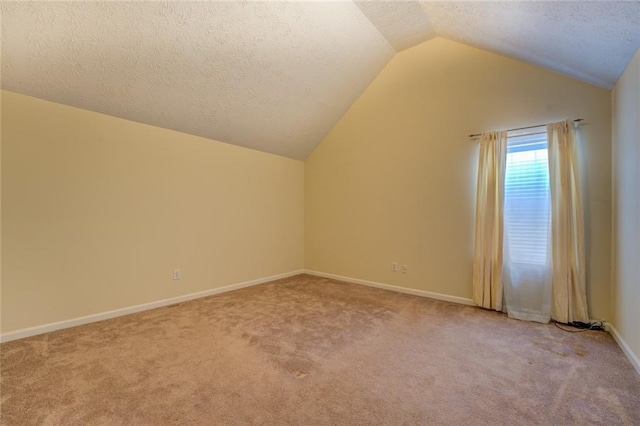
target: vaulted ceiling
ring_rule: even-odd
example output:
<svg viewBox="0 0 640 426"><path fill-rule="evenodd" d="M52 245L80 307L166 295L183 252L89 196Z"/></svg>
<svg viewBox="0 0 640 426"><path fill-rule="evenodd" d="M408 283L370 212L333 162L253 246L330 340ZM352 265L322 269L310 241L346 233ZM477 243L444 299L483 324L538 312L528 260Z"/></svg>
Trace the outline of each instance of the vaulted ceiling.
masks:
<svg viewBox="0 0 640 426"><path fill-rule="evenodd" d="M77 107L299 159L306 158L395 53L438 36L457 41L542 66L606 88L612 87L640 45L640 1L568 2L485 2L379 1L307 2L2 2L2 88Z"/></svg>

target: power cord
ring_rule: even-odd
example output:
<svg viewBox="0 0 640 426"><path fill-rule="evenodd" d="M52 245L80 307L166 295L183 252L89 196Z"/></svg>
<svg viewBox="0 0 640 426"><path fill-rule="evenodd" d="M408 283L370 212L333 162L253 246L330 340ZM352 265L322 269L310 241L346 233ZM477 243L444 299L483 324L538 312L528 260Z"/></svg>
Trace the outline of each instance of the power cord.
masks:
<svg viewBox="0 0 640 426"><path fill-rule="evenodd" d="M573 332L596 331L605 331L604 322L602 321L591 321L587 323L576 321L572 322L567 324L567 325L574 328L577 328L577 330L571 330L560 326L558 322L554 322L555 326L560 329L567 332Z"/></svg>

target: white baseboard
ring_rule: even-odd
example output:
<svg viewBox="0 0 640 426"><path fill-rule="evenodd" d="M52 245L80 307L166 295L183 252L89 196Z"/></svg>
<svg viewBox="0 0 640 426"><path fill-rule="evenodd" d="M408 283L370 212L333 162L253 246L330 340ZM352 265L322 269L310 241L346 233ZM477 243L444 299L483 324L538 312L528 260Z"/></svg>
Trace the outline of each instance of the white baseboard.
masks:
<svg viewBox="0 0 640 426"><path fill-rule="evenodd" d="M421 290L408 288L370 281L331 274L310 270L303 271L307 274L358 284L394 291L428 298L466 305L475 306L472 299L425 291Z"/></svg>
<svg viewBox="0 0 640 426"><path fill-rule="evenodd" d="M226 286L161 300L110 311L37 326L6 333L0 335L0 343L11 341L86 324L100 321L174 304L235 290L301 274L305 272L303 269L252 280L242 282Z"/></svg>
<svg viewBox="0 0 640 426"><path fill-rule="evenodd" d="M640 374L640 359L637 354L635 354L613 325L607 322L605 325L605 329L610 332L614 339L618 344L637 372Z"/></svg>

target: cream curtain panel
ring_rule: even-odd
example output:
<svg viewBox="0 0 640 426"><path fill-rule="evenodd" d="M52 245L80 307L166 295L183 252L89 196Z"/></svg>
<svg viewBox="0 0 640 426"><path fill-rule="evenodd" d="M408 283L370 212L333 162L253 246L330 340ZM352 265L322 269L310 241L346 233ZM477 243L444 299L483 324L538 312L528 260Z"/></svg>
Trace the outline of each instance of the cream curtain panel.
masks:
<svg viewBox="0 0 640 426"><path fill-rule="evenodd" d="M551 197L551 247L552 269L552 305L551 316L554 320L564 323L576 321L588 322L585 276L585 263L582 207L580 193L576 133L573 122L568 120L547 125L550 187Z"/></svg>
<svg viewBox="0 0 640 426"><path fill-rule="evenodd" d="M484 133L480 145L480 157L478 174L473 272L473 300L476 305L489 309L502 310L503 289L502 284L503 232L503 208L507 139L507 131Z"/></svg>

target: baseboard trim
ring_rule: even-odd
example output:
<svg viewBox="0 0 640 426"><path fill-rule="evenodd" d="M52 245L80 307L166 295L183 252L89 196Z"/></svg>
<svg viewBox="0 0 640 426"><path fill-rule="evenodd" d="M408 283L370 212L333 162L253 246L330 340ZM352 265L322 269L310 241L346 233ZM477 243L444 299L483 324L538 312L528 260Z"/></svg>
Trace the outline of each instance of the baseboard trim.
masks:
<svg viewBox="0 0 640 426"><path fill-rule="evenodd" d="M614 339L622 350L635 369L638 374L640 374L640 358L635 354L631 348L622 337L617 330L612 324L607 322L605 325L605 329L612 335Z"/></svg>
<svg viewBox="0 0 640 426"><path fill-rule="evenodd" d="M476 306L471 299L465 298L415 289L408 288L387 284L371 281L331 274L312 270L304 270L306 274L357 284L389 290L414 295L439 300L465 305Z"/></svg>
<svg viewBox="0 0 640 426"><path fill-rule="evenodd" d="M0 334L0 343L11 341L64 329L140 312L183 302L235 290L301 274L305 272L303 269L247 281L194 293L142 304L114 310L47 324L23 329L11 332Z"/></svg>

